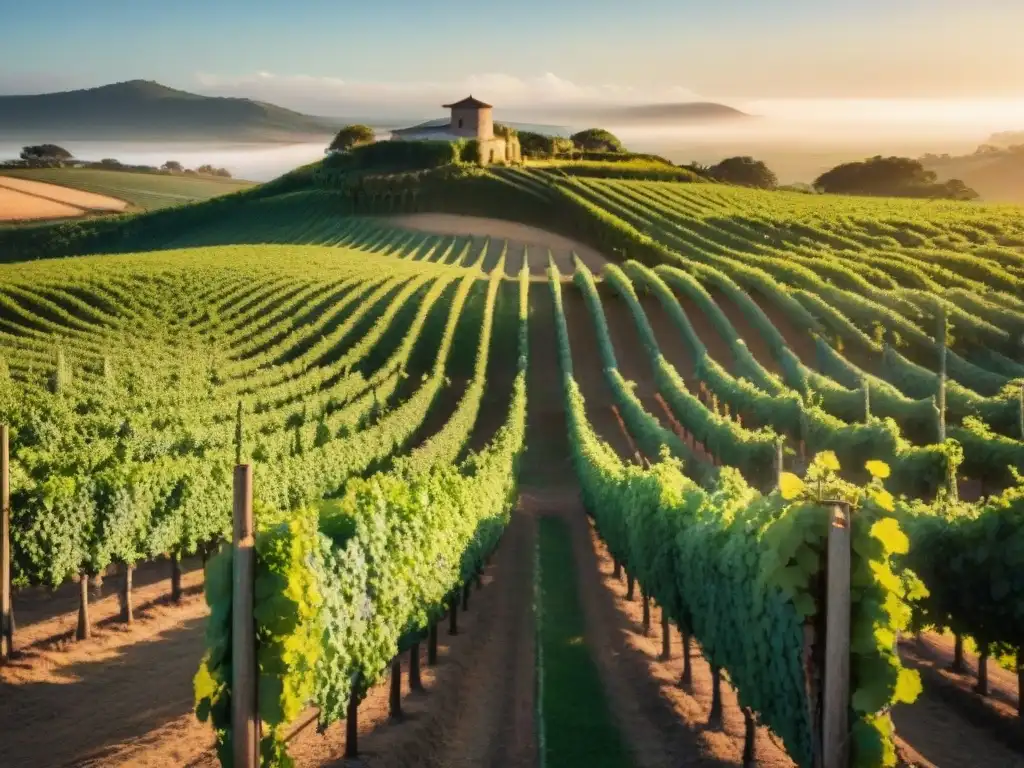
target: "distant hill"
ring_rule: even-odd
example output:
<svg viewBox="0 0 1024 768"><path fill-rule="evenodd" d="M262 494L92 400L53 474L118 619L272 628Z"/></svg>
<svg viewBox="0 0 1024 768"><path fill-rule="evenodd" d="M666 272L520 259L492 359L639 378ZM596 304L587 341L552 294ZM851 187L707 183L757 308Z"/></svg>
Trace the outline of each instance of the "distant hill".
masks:
<svg viewBox="0 0 1024 768"><path fill-rule="evenodd" d="M306 115L266 103L243 98L209 97L170 88L151 81L134 80L88 89L37 95L0 96L0 138L30 143L77 139L122 140L208 140L269 141L328 135L338 129L340 121Z"/></svg>
<svg viewBox="0 0 1024 768"><path fill-rule="evenodd" d="M1008 147L1016 145L1024 145L1024 131L1006 131L998 133L992 135L986 143L994 146L1003 147Z"/></svg>
<svg viewBox="0 0 1024 768"><path fill-rule="evenodd" d="M940 155L926 155L920 158L923 165L937 174L940 180L958 178L978 192L982 199L986 201L1024 203L1024 150L982 148L973 154L960 156Z"/></svg>
<svg viewBox="0 0 1024 768"><path fill-rule="evenodd" d="M620 121L703 122L751 118L751 115L726 105L708 102L686 102L630 106L606 110L602 113L607 119Z"/></svg>

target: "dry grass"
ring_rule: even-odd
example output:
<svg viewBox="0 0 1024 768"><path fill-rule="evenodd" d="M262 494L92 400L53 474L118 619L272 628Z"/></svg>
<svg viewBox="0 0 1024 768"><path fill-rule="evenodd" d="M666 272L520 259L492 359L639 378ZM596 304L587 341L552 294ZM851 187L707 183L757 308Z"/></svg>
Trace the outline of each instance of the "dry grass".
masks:
<svg viewBox="0 0 1024 768"><path fill-rule="evenodd" d="M87 192L53 184L21 178L0 177L0 186L12 190L53 202L91 211L102 212L113 212L125 210L129 205L126 201L103 195Z"/></svg>
<svg viewBox="0 0 1024 768"><path fill-rule="evenodd" d="M46 199L27 194L0 186L0 221L10 222L75 217L83 214L83 210L51 200Z"/></svg>

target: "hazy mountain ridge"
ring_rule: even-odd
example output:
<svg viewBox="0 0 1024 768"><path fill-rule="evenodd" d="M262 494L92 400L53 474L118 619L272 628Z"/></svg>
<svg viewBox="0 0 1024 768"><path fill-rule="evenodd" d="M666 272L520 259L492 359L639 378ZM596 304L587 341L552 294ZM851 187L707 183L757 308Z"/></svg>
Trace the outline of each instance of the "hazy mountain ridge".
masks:
<svg viewBox="0 0 1024 768"><path fill-rule="evenodd" d="M940 180L958 178L977 191L985 201L1024 203L1024 151L1017 149L989 149L962 156L940 155L926 155L920 158L926 169L936 172ZM1024 145L1023 141L1016 144Z"/></svg>
<svg viewBox="0 0 1024 768"><path fill-rule="evenodd" d="M343 121L307 115L264 102L241 98L204 96L167 87L152 81L134 80L87 89L36 95L0 96L0 137L15 138L31 143L59 138L98 139L173 139L272 140L327 135L334 132Z"/></svg>
<svg viewBox="0 0 1024 768"><path fill-rule="evenodd" d="M994 146L1003 147L1007 147L1019 145L1024 145L1024 130L1016 131L1005 131L993 134L986 143Z"/></svg>
<svg viewBox="0 0 1024 768"><path fill-rule="evenodd" d="M653 104L612 108L598 111L601 115L611 120L643 121L648 122L660 121L671 122L694 122L749 119L753 116L723 104L708 102L683 102L677 103Z"/></svg>

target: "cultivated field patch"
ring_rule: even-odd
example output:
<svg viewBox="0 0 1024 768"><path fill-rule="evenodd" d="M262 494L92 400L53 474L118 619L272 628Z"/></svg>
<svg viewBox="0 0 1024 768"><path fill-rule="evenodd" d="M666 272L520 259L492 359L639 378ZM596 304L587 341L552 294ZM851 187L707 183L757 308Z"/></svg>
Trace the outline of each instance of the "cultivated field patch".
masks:
<svg viewBox="0 0 1024 768"><path fill-rule="evenodd" d="M0 176L0 186L30 195L65 204L90 211L103 212L112 212L125 210L130 205L127 201L104 195L84 191L49 183L29 179Z"/></svg>
<svg viewBox="0 0 1024 768"><path fill-rule="evenodd" d="M23 221L73 217L83 215L83 210L52 200L46 199L3 187L0 191L0 221Z"/></svg>

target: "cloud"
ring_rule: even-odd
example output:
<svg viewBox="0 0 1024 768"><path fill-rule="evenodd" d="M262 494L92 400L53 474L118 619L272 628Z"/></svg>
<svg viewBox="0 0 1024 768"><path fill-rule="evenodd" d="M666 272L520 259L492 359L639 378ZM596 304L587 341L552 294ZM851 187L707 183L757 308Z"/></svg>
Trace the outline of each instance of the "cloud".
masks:
<svg viewBox="0 0 1024 768"><path fill-rule="evenodd" d="M441 104L472 94L502 109L550 109L556 107L572 107L690 101L701 100L696 93L682 86L638 86L615 84L588 85L575 83L549 72L535 77L526 78L500 73L474 74L457 81L365 81L303 75L278 75L267 71L237 76L227 76L202 73L196 75L199 87L213 93L254 98L297 108L333 105L333 111L340 112L369 108L403 109L407 111L438 110Z"/></svg>

